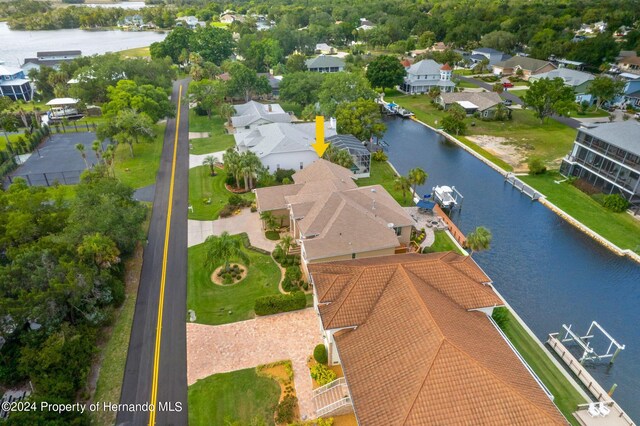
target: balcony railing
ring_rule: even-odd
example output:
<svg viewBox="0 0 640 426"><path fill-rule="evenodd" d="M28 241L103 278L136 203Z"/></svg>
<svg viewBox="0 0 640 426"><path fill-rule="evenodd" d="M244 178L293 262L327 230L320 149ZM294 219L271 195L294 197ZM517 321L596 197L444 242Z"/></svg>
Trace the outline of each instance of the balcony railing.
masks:
<svg viewBox="0 0 640 426"><path fill-rule="evenodd" d="M346 387L346 381L343 376L323 386L317 388L313 390L313 395L314 397L319 395L335 387L341 385L345 385Z"/></svg>

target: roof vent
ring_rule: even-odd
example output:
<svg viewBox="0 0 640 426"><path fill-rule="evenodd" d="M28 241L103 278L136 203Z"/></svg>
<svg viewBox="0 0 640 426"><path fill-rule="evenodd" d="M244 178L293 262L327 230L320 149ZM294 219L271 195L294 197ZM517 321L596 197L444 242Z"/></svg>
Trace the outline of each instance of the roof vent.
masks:
<svg viewBox="0 0 640 426"><path fill-rule="evenodd" d="M372 193L376 193L377 192L375 188L372 188L371 191Z"/></svg>
<svg viewBox="0 0 640 426"><path fill-rule="evenodd" d="M394 228L395 224L394 226L394 223L388 223L387 226L389 229Z"/></svg>

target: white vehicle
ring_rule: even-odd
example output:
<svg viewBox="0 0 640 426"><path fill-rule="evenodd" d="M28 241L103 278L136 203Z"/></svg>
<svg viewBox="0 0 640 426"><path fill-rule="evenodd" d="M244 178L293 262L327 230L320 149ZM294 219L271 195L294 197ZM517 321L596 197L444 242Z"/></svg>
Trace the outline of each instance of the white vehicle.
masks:
<svg viewBox="0 0 640 426"><path fill-rule="evenodd" d="M54 107L56 108L51 108L51 109L48 114L49 118L52 119L61 119L67 117L77 116L78 112L76 108Z"/></svg>

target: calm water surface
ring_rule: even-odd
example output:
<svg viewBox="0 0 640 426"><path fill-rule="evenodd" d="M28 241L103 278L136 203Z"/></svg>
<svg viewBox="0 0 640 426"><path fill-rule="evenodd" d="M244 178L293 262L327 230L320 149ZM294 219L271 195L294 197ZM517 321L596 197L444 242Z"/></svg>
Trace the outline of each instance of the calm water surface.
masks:
<svg viewBox="0 0 640 426"><path fill-rule="evenodd" d="M572 325L583 335L592 320L596 320L622 344L626 344L626 349L617 357L615 366L608 368L607 362L588 368L603 387L608 390L613 383L619 384L614 397L633 419L640 420L640 265L613 254L572 227L542 205L531 200L504 182L502 176L465 151L452 144L440 141L440 135L421 125L410 120L390 119L384 140L389 143L389 159L402 175L413 167L422 167L429 175L428 181L419 190L420 194L429 193L434 185L454 185L464 196L463 209L454 215L454 220L465 234L480 225L488 227L494 233L491 250L473 256L493 280L495 286L542 341L548 333L560 331L563 323Z"/></svg>
<svg viewBox="0 0 640 426"><path fill-rule="evenodd" d="M0 61L5 61L5 65L20 66L26 57L35 57L37 51L66 50L81 50L83 55L100 54L134 48L149 46L152 42L163 41L167 34L147 31L133 32L116 30L104 31L88 31L77 29L72 29L45 31L11 31L6 22L0 22Z"/></svg>

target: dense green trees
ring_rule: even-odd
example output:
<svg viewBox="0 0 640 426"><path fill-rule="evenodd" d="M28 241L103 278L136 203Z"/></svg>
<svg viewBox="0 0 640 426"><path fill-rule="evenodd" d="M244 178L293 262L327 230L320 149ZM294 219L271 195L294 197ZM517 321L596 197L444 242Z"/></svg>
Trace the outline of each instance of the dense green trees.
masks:
<svg viewBox="0 0 640 426"><path fill-rule="evenodd" d="M266 77L257 75L256 71L251 69L239 62L233 62L227 65L228 72L231 77L227 84L228 95L234 96L242 98L246 101L249 101L253 96L266 94L271 92L271 88Z"/></svg>
<svg viewBox="0 0 640 426"><path fill-rule="evenodd" d="M167 91L161 88L150 85L137 85L133 80L119 80L115 86L107 87L107 95L108 101L103 106L103 113L108 116L113 116L122 111L128 109L133 109L138 112L144 113L155 122L167 116L172 116L174 113L174 105L169 101Z"/></svg>
<svg viewBox="0 0 640 426"><path fill-rule="evenodd" d="M622 93L626 83L622 80L615 80L606 76L599 76L592 80L586 92L596 98L597 106L599 109L604 101L611 101L611 100Z"/></svg>
<svg viewBox="0 0 640 426"><path fill-rule="evenodd" d="M327 116L334 116L339 104L355 101L359 99L374 99L377 95L371 88L368 81L360 74L344 72L326 74L318 93L318 100L323 114Z"/></svg>
<svg viewBox="0 0 640 426"><path fill-rule="evenodd" d="M85 173L73 199L61 197L55 188L31 187L19 179L5 191L0 191L0 302L0 335L7 341L0 351L0 383L8 386L30 379L35 389L35 398L67 403L75 401L78 391L84 387L95 350L97 331L109 321L113 307L122 303L124 296L123 272L119 256L131 253L135 244L143 235L141 224L146 215L146 209L132 198L133 190L106 176L103 167ZM11 417L14 424L39 424L39 413L22 414ZM87 424L87 418L72 416L61 421L66 424Z"/></svg>
<svg viewBox="0 0 640 426"><path fill-rule="evenodd" d="M404 77L406 74L404 67L396 57L385 55L381 55L371 62L367 67L366 76L373 87L379 87L383 89L388 88L393 88L394 86L402 84Z"/></svg>
<svg viewBox="0 0 640 426"><path fill-rule="evenodd" d="M345 134L351 134L362 141L368 141L373 137L381 138L386 130L386 125L383 123L379 106L372 100L359 99L355 101L342 103L336 108L335 114L337 121L337 127L338 133Z"/></svg>
<svg viewBox="0 0 640 426"><path fill-rule="evenodd" d="M283 78L280 85L280 98L284 101L294 102L304 106L311 104L315 104L318 100L318 93L324 79L325 74L312 72L296 72L291 74L286 74Z"/></svg>
<svg viewBox="0 0 640 426"><path fill-rule="evenodd" d="M220 107L228 90L224 82L220 80L213 80L203 79L203 80L191 82L189 86L189 94L193 96L193 100L197 103L199 108L206 111L208 118L211 119L212 112Z"/></svg>
<svg viewBox="0 0 640 426"><path fill-rule="evenodd" d="M575 107L575 95L572 88L564 85L564 81L560 78L550 79L546 78L533 82L522 98L527 108L533 109L536 116L543 123L545 118L555 114L560 115L567 115L569 111Z"/></svg>
<svg viewBox="0 0 640 426"><path fill-rule="evenodd" d="M198 53L203 60L219 65L232 54L232 50L234 45L231 32L225 29L210 26L206 26L192 30L182 27L177 27L161 42L153 43L150 47L150 53L153 58L159 58L170 57L174 64L184 62L183 59L187 59L190 53Z"/></svg>

